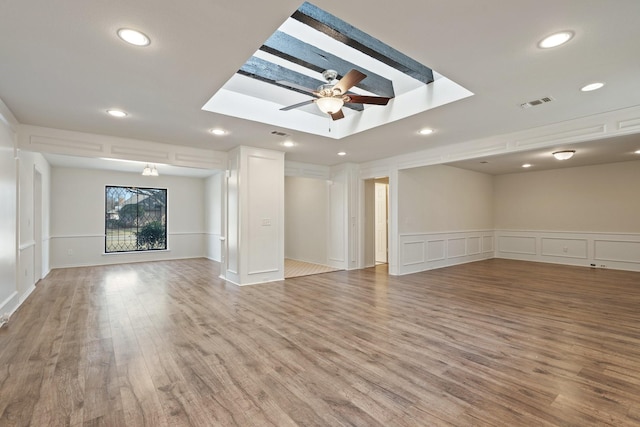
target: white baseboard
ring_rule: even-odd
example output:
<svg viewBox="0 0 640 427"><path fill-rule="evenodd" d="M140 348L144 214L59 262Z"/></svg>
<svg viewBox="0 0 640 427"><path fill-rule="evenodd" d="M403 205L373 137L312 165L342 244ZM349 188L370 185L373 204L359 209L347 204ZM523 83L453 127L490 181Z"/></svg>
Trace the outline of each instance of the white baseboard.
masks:
<svg viewBox="0 0 640 427"><path fill-rule="evenodd" d="M21 306L36 288L35 284L33 285L32 285L27 289L25 291L20 297L19 301Z"/></svg>
<svg viewBox="0 0 640 427"><path fill-rule="evenodd" d="M6 315L8 319L17 309L21 304L18 292L14 291L12 294L0 303L0 317L4 316Z"/></svg>

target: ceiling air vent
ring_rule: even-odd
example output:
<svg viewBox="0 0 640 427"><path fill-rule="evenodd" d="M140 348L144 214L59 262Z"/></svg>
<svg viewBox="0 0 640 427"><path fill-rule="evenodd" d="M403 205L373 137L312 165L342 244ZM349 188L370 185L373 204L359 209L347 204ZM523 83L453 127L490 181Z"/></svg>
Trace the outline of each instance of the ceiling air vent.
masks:
<svg viewBox="0 0 640 427"><path fill-rule="evenodd" d="M287 136L287 134L279 131L275 131L275 130L271 132L272 135L283 136Z"/></svg>
<svg viewBox="0 0 640 427"><path fill-rule="evenodd" d="M544 97L539 99L538 99L527 102L520 104L520 107L524 109L529 108L533 106L538 106L543 104L548 103L554 100L552 97Z"/></svg>

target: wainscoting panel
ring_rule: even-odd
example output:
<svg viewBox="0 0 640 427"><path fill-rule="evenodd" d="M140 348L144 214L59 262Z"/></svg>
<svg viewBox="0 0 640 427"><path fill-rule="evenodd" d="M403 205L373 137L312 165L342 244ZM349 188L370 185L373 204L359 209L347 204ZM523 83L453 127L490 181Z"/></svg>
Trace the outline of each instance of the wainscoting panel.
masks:
<svg viewBox="0 0 640 427"><path fill-rule="evenodd" d="M113 264L191 258L206 257L205 248L206 232L177 232L168 234L168 250L112 253L104 254L104 235L64 235L52 236L50 242L51 268L62 268Z"/></svg>
<svg viewBox="0 0 640 427"><path fill-rule="evenodd" d="M536 255L536 241L535 237L511 235L500 235L498 238L498 250L502 253L507 253L529 255Z"/></svg>
<svg viewBox="0 0 640 427"><path fill-rule="evenodd" d="M481 253L481 239L478 235L478 237L472 237L468 238L466 242L467 246L467 252L469 255L473 255Z"/></svg>
<svg viewBox="0 0 640 427"><path fill-rule="evenodd" d="M518 230L496 230L496 237L498 244L495 254L496 258L502 258L563 264L599 268L608 268L633 271L640 271L640 234L571 232Z"/></svg>
<svg viewBox="0 0 640 427"><path fill-rule="evenodd" d="M493 230L452 232L438 233L405 233L400 235L400 250L399 271L400 275L412 273L485 259L494 258L493 248L494 234Z"/></svg>
<svg viewBox="0 0 640 427"><path fill-rule="evenodd" d="M402 258L404 261L404 265L420 264L425 262L425 241L413 241L411 242L405 242L402 247Z"/></svg>
<svg viewBox="0 0 640 427"><path fill-rule="evenodd" d="M463 257L467 255L466 246L466 238L464 237L461 238L457 237L448 239L447 243L448 251L448 258L454 258Z"/></svg>
<svg viewBox="0 0 640 427"><path fill-rule="evenodd" d="M588 243L587 239L576 239L554 238L543 237L541 240L541 253L543 256L562 257L586 259L588 258Z"/></svg>
<svg viewBox="0 0 640 427"><path fill-rule="evenodd" d="M438 261L446 259L446 245L445 240L431 240L427 242L428 248L427 255L428 253L427 261Z"/></svg>
<svg viewBox="0 0 640 427"><path fill-rule="evenodd" d="M488 236L483 236L482 239L482 252L485 253L489 253L493 254L494 250L494 238L493 234Z"/></svg>
<svg viewBox="0 0 640 427"><path fill-rule="evenodd" d="M600 261L616 261L640 264L640 241L626 241L604 240L595 240L594 259Z"/></svg>

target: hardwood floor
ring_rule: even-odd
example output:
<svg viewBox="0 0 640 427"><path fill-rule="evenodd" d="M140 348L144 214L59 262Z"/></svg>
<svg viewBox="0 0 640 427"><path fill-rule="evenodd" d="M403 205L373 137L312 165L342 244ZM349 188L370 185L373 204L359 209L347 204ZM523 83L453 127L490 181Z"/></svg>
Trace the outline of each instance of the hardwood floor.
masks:
<svg viewBox="0 0 640 427"><path fill-rule="evenodd" d="M218 280L218 264L202 259L53 270L0 333L0 425L215 426L343 426L537 426L640 425L640 273L592 269L494 259L400 277L387 277L386 266L351 272L343 271L242 288Z"/></svg>

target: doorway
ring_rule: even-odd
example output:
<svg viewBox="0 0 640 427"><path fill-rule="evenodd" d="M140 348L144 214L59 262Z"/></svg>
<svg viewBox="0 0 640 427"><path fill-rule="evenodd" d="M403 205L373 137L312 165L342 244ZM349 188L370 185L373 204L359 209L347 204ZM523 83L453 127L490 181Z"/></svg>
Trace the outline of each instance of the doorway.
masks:
<svg viewBox="0 0 640 427"><path fill-rule="evenodd" d="M377 180L376 179L375 186L375 264L386 264L388 260L388 178L386 182Z"/></svg>
<svg viewBox="0 0 640 427"><path fill-rule="evenodd" d="M382 178L368 179L364 181L365 203L364 264L367 267L388 263L389 219L389 180L387 176Z"/></svg>

